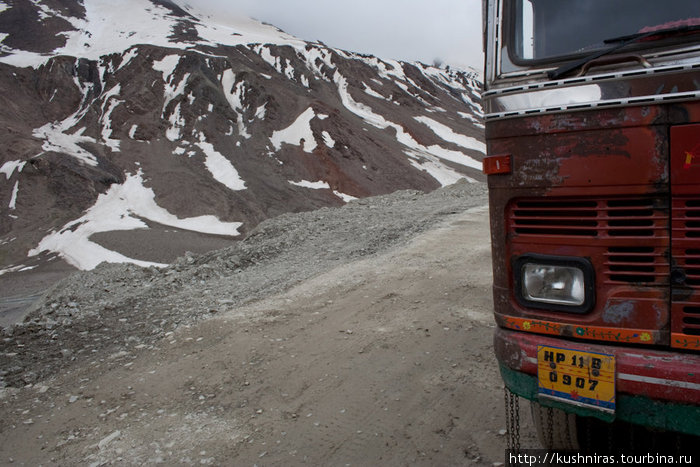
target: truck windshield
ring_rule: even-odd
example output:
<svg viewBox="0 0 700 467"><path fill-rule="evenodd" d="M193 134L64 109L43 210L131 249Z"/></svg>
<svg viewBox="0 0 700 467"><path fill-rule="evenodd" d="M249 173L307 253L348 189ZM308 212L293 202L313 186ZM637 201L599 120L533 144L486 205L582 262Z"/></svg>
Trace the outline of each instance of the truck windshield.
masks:
<svg viewBox="0 0 700 467"><path fill-rule="evenodd" d="M700 2L696 0L511 0L504 3L511 10L505 14L510 26L508 30L508 54L513 64L524 65L553 62L583 56L610 46L605 41L612 38L654 31L700 25Z"/></svg>

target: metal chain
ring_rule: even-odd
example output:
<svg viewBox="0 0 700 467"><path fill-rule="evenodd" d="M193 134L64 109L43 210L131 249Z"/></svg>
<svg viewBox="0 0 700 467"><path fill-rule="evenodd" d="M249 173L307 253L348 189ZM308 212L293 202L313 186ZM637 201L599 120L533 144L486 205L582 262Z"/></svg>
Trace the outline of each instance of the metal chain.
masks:
<svg viewBox="0 0 700 467"><path fill-rule="evenodd" d="M573 449L572 443L571 432L571 423L570 416L566 414L566 418L565 439L566 445L565 449Z"/></svg>
<svg viewBox="0 0 700 467"><path fill-rule="evenodd" d="M510 426L510 430L508 434L509 438L509 442L511 447L511 449L515 449L515 437L514 433L515 429L514 408L514 401L513 394L508 390L509 398L509 410Z"/></svg>
<svg viewBox="0 0 700 467"><path fill-rule="evenodd" d="M506 412L507 444L507 448L516 452L520 452L520 421L519 396L511 392L508 388L504 388L504 400Z"/></svg>
<svg viewBox="0 0 700 467"><path fill-rule="evenodd" d="M553 410L551 407L547 407L547 436L548 444L547 448L552 449L554 448L553 433Z"/></svg>
<svg viewBox="0 0 700 467"><path fill-rule="evenodd" d="M515 448L516 452L520 453L520 419L519 396L516 394L512 394L515 400L514 404L515 416Z"/></svg>
<svg viewBox="0 0 700 467"><path fill-rule="evenodd" d="M504 403L506 423L506 433L507 449L511 451L512 447L511 439L512 427L511 418L512 410L509 410L510 406L510 399L509 392L508 388L504 386Z"/></svg>

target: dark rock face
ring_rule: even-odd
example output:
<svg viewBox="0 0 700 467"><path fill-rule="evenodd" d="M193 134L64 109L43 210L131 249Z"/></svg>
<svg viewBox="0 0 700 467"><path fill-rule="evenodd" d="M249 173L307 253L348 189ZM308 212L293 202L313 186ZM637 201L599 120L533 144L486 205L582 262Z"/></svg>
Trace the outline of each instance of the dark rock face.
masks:
<svg viewBox="0 0 700 467"><path fill-rule="evenodd" d="M105 47L90 30L91 0L47 0L37 3L17 0L0 15L0 130L0 270L32 262L26 256L51 231L77 230L86 220L66 228L104 195L138 176L158 206L179 219L213 216L221 223L240 223L239 236L267 218L284 213L341 205L348 199L384 194L403 189L431 190L462 177L481 179L477 164L483 156L479 83L467 73L352 54L315 43L303 43L269 27L259 26L284 40L267 43L234 31L224 45L202 36L206 19L198 19L172 1L129 0L127 8L144 7L157 21L169 24L169 35L157 43L135 42L124 49L96 55L95 50ZM85 37L85 55L72 54L66 38L72 33ZM151 228L162 221L132 206L123 215L146 220ZM31 51L32 67L14 60ZM142 33L127 24L121 39ZM138 248L131 249L128 256L138 258Z"/></svg>
<svg viewBox="0 0 700 467"><path fill-rule="evenodd" d="M4 46L15 49L41 53L49 53L57 48L65 45L66 39L63 33L75 29L65 16L76 18L84 18L85 10L81 2L74 0L43 0L40 5L27 0L14 0L9 8L0 14L0 33L9 34L2 42ZM57 14L49 15L43 10L41 6L45 6Z"/></svg>

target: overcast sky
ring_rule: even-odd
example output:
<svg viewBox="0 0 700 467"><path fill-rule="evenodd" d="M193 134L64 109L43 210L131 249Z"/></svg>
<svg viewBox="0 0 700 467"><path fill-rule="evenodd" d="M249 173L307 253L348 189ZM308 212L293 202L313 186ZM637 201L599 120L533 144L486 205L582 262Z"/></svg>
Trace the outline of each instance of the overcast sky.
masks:
<svg viewBox="0 0 700 467"><path fill-rule="evenodd" d="M481 34L481 0L185 0L189 4L198 6L206 10L243 14L274 25L286 32L305 40L319 40L330 46L352 51L372 54L384 59L415 60L430 64L437 60L456 67L470 66L480 72L483 65Z"/></svg>

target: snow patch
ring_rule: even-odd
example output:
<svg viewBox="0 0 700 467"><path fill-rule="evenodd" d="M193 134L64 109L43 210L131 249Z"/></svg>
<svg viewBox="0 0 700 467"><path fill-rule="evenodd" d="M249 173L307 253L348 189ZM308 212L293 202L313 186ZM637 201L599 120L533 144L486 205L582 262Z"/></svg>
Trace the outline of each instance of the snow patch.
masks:
<svg viewBox="0 0 700 467"><path fill-rule="evenodd" d="M19 181L16 181L13 188L10 201L8 206L10 210L15 210L16 208L16 204L19 186Z"/></svg>
<svg viewBox="0 0 700 467"><path fill-rule="evenodd" d="M182 8L203 21L194 23L198 34L202 39L198 44L203 45L222 44L226 45L257 44L289 45L297 47L304 47L306 43L272 26L263 24L256 20L238 15L233 16L223 15L212 16L196 10L196 2L178 2Z"/></svg>
<svg viewBox="0 0 700 467"><path fill-rule="evenodd" d="M336 190L332 190L328 182L325 182L321 180L314 182L309 181L305 180L302 180L298 182L292 181L287 181L293 185L311 189L326 189L331 190L333 194L338 197L342 199L346 203L353 200L357 199L356 197L342 193Z"/></svg>
<svg viewBox="0 0 700 467"><path fill-rule="evenodd" d="M485 127L481 120L478 119L472 115L468 113L462 112L457 112L459 116L470 121L473 125L479 128L484 129Z"/></svg>
<svg viewBox="0 0 700 467"><path fill-rule="evenodd" d="M226 69L221 78L222 87L226 98L232 108L238 112L243 110L243 105L242 101L244 96L244 82L235 83L235 73L230 69Z"/></svg>
<svg viewBox="0 0 700 467"><path fill-rule="evenodd" d="M165 114L166 109L169 103L176 98L184 93L190 73L186 73L180 81L176 83L174 73L170 78L169 82L166 82L164 88L164 102L162 110L163 114Z"/></svg>
<svg viewBox="0 0 700 467"><path fill-rule="evenodd" d="M132 47L127 52L123 54L121 63L117 69L118 70L124 67L134 58L138 55L138 48L136 47Z"/></svg>
<svg viewBox="0 0 700 467"><path fill-rule="evenodd" d="M309 107L288 127L282 130L274 131L270 139L276 150L280 150L283 143L291 144L299 146L303 143L303 150L310 154L317 146L310 124L311 121L316 115L313 109Z"/></svg>
<svg viewBox="0 0 700 467"><path fill-rule="evenodd" d="M227 68L224 72L221 78L221 83L225 96L231 107L237 114L237 124L239 134L244 138L249 139L252 135L248 133L247 128L244 123L243 114L245 110L243 103L245 92L245 83L242 81L235 83L235 75L233 71Z"/></svg>
<svg viewBox="0 0 700 467"><path fill-rule="evenodd" d="M266 115L266 107L267 103L265 103L257 108L255 114L256 119L264 120Z"/></svg>
<svg viewBox="0 0 700 467"><path fill-rule="evenodd" d="M252 136L249 132L248 134L247 128L244 123L242 114L238 114L237 119L237 123L239 134L242 138L248 139L252 137Z"/></svg>
<svg viewBox="0 0 700 467"><path fill-rule="evenodd" d="M274 68L277 69L277 65L278 59L272 55L269 48L263 45L258 46L253 48L253 49L263 60L269 64Z"/></svg>
<svg viewBox="0 0 700 467"><path fill-rule="evenodd" d="M406 77L401 63L395 60L382 60L376 57L369 57L357 55L353 55L352 58L358 59L368 64L377 70L378 74L383 78L389 80L394 80L394 78L402 81L406 81Z"/></svg>
<svg viewBox="0 0 700 467"><path fill-rule="evenodd" d="M385 100L384 96L375 91L365 83L363 81L364 92L373 97Z"/></svg>
<svg viewBox="0 0 700 467"><path fill-rule="evenodd" d="M90 60L99 61L100 57L123 52L140 44L149 44L155 47L174 48L204 53L191 48L194 44L215 46L219 44L234 46L244 44L266 44L289 45L299 48L306 46L304 42L273 27L248 18L226 18L227 25L222 25L218 18L208 16L196 10L188 3L182 7L203 21L192 23L201 39L194 42L188 40L180 42L172 37L180 19L166 7L144 0L92 0L84 2L85 12L85 19L65 16L40 4L42 15L58 16L71 23L75 30L61 33L66 37L66 45L55 50L50 55L5 48L7 55L0 57L0 62L20 67L30 66L37 68L53 57L62 55L80 57Z"/></svg>
<svg viewBox="0 0 700 467"><path fill-rule="evenodd" d="M323 131L322 134L323 140L327 147L332 148L335 146L335 141L327 131Z"/></svg>
<svg viewBox="0 0 700 467"><path fill-rule="evenodd" d="M102 114L100 118L100 121L102 128L101 134L104 142L113 151L120 151L120 141L115 139L111 139L112 131L111 118L111 114L118 105L124 102L123 100L115 99L114 97L120 94L120 85L118 84L104 94L104 101L102 107ZM109 103L106 112L105 109L108 103Z"/></svg>
<svg viewBox="0 0 700 467"><path fill-rule="evenodd" d="M252 50L260 55L263 60L276 70L279 74L283 75L288 79L292 81L296 81L296 71L293 64L287 59L282 60L282 58L274 56L268 46L269 44L255 46ZM308 87L308 81L307 79L305 86ZM302 79L302 85L304 82Z"/></svg>
<svg viewBox="0 0 700 467"><path fill-rule="evenodd" d="M33 5L39 9L38 13L40 20L44 20L49 18L53 16L65 18L65 17L61 15L58 11L53 10L46 5L45 5L38 0L30 0Z"/></svg>
<svg viewBox="0 0 700 467"><path fill-rule="evenodd" d="M13 160L15 161L6 161L0 168L0 173L5 174L7 180L9 180L16 169L18 173L22 171L27 161Z"/></svg>
<svg viewBox="0 0 700 467"><path fill-rule="evenodd" d="M335 195L340 198L346 203L357 199L356 197L339 192L337 190L333 190L334 195Z"/></svg>
<svg viewBox="0 0 700 467"><path fill-rule="evenodd" d="M205 166L212 175L214 179L221 183L230 189L235 191L246 190L245 182L241 179L237 171L229 160L220 153L215 150L212 144L206 142L204 134L200 133L200 141L194 144L205 153Z"/></svg>
<svg viewBox="0 0 700 467"><path fill-rule="evenodd" d="M0 276L1 276L7 273L16 272L21 272L31 270L37 267L38 266L26 266L22 264L20 265L14 266L3 269L0 269Z"/></svg>
<svg viewBox="0 0 700 467"><path fill-rule="evenodd" d="M231 236L239 235L238 229L243 224L239 222L226 223L211 215L180 219L155 203L155 194L152 189L144 186L143 174L140 169L135 175L128 174L123 184L112 184L106 194L100 194L94 206L88 209L82 217L68 223L59 230L51 233L42 239L37 247L29 251L28 256L35 256L44 251L57 253L70 264L82 270L93 269L102 262L120 263L125 262L145 266L166 266L161 264L130 258L119 253L105 248L89 240L91 235L101 232L146 229L148 225L141 219L147 219L160 224L182 229L211 234Z"/></svg>
<svg viewBox="0 0 700 467"><path fill-rule="evenodd" d="M330 185L326 182L320 180L320 181L313 182L305 180L298 181L300 182L289 181L289 183L293 185L311 189L330 189Z"/></svg>
<svg viewBox="0 0 700 467"><path fill-rule="evenodd" d="M180 55L168 55L158 61L153 61L152 68L156 71L160 71L163 76L163 81L167 83L169 80L180 60Z"/></svg>
<svg viewBox="0 0 700 467"><path fill-rule="evenodd" d="M65 133L78 122L78 116L75 114L60 122L49 123L33 131L33 136L39 139L45 140L41 148L46 152L55 151L53 152L64 153L76 158L87 165L97 166L97 159L95 155L81 147L79 143L97 143L94 138L81 135L85 131L85 127L72 133Z"/></svg>
<svg viewBox="0 0 700 467"><path fill-rule="evenodd" d="M422 116L418 116L413 118L427 126L439 137L445 141L450 142L465 148L475 150L485 154L486 152L486 145L475 138L456 133L449 127L428 117Z"/></svg>
<svg viewBox="0 0 700 467"><path fill-rule="evenodd" d="M308 69L312 71L314 75L326 81L330 82L330 81L323 69L325 67L332 72L336 67L332 60L332 52L324 47L313 46L308 48L298 49L297 52L305 61Z"/></svg>
<svg viewBox="0 0 700 467"><path fill-rule="evenodd" d="M181 135L181 129L184 128L185 122L184 118L180 114L180 103L178 103L169 118L170 126L166 131L165 135L167 139L174 142L180 139Z"/></svg>
<svg viewBox="0 0 700 467"><path fill-rule="evenodd" d="M404 150L405 154L409 157L411 165L418 169L426 172L440 183L442 187L456 183L461 179L465 178L470 182L475 182L475 180L457 172L444 164L436 157L429 153L412 150Z"/></svg>
<svg viewBox="0 0 700 467"><path fill-rule="evenodd" d="M429 156L433 164L442 164L438 159L442 159L479 170L482 168L482 163L459 151L448 150L437 145L426 147L420 144L409 134L404 129L401 125L388 121L382 116L376 113L368 106L353 99L348 90L348 82L338 71L333 78L337 84L342 103L348 110L362 118L369 124L381 129L391 128L395 130L397 141L411 150L411 154L420 154ZM439 179L435 175L437 171L433 170L428 172L433 176L441 183L447 179L441 174ZM447 166L444 170L451 170Z"/></svg>

